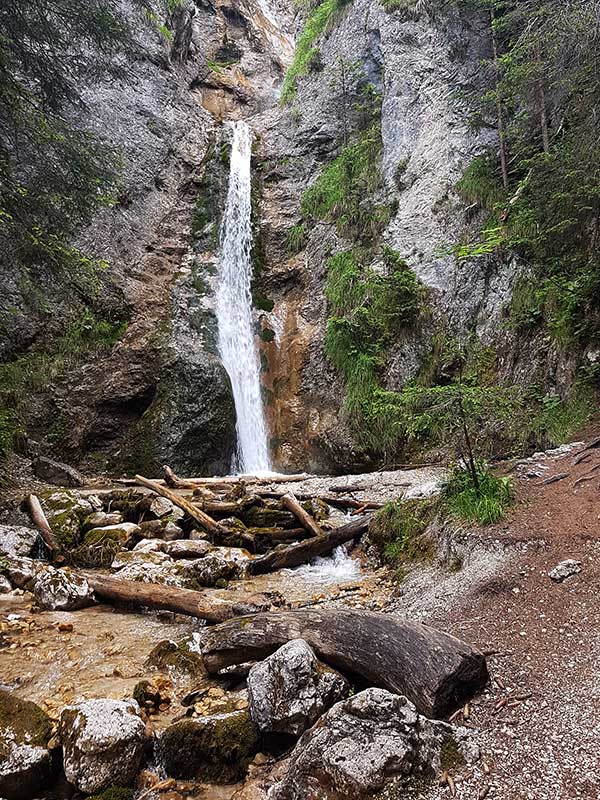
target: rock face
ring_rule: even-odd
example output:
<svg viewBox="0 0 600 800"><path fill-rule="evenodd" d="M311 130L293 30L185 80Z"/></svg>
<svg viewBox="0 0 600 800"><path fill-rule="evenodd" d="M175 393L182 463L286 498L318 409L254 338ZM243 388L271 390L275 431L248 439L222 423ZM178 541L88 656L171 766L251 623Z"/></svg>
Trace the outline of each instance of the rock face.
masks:
<svg viewBox="0 0 600 800"><path fill-rule="evenodd" d="M262 662L251 668L248 677L248 688L251 716L262 733L284 733L298 736L315 723L325 711L348 694L349 684L339 673L319 662L309 645L302 640L291 640Z"/></svg>
<svg viewBox="0 0 600 800"><path fill-rule="evenodd" d="M21 526L0 525L0 554L11 557L19 558L32 556L40 539L37 530Z"/></svg>
<svg viewBox="0 0 600 800"><path fill-rule="evenodd" d="M52 730L51 723L45 712L34 703L18 698L11 692L0 690L0 796L6 800L28 800L38 796L44 790L50 788L52 775L52 767L48 744Z"/></svg>
<svg viewBox="0 0 600 800"><path fill-rule="evenodd" d="M247 710L237 710L201 718L185 720L173 724L166 729L159 740L160 757L167 775L177 778L194 778L222 783L234 782L244 775L250 759L256 751L258 741L257 730Z"/></svg>
<svg viewBox="0 0 600 800"><path fill-rule="evenodd" d="M49 483L60 486L71 487L76 487L84 485L84 479L78 471L67 465L42 456L37 458L33 463L33 468L35 475Z"/></svg>
<svg viewBox="0 0 600 800"><path fill-rule="evenodd" d="M75 574L67 570L59 570L52 567L47 567L36 575L33 591L37 602L42 609L56 611L71 611L91 605L95 602L93 592L86 579L81 575Z"/></svg>
<svg viewBox="0 0 600 800"><path fill-rule="evenodd" d="M134 701L121 701L106 699L96 699L87 701L65 708L61 714L59 731L64 753L64 770L68 781L81 791L88 793L101 792L111 785L126 786L131 784L139 768L143 752L144 734L144 724L138 715L139 708Z"/></svg>
<svg viewBox="0 0 600 800"><path fill-rule="evenodd" d="M326 800L365 800L381 790L391 781L399 781L401 787L411 777L433 777L440 769L444 743L451 739L453 728L445 723L431 721L418 714L415 708L405 697L392 694L384 690L371 688L333 706L317 724L303 735L293 751L286 776L269 794L270 800L305 800L310 797Z"/></svg>

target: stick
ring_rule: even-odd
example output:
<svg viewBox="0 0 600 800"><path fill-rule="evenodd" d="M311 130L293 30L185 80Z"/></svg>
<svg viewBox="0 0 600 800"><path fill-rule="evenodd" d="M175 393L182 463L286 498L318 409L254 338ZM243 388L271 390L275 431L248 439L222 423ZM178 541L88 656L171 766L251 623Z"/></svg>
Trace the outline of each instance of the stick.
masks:
<svg viewBox="0 0 600 800"><path fill-rule="evenodd" d="M226 533L225 529L220 525L210 516L200 509L194 506L186 500L165 487L140 475L136 475L135 479L137 483L150 489L156 493L168 499L180 508L201 525L204 529L213 534L222 535Z"/></svg>
<svg viewBox="0 0 600 800"><path fill-rule="evenodd" d="M30 511L30 515L33 522L40 532L40 534L50 553L52 559L60 555L61 547L52 530L45 515L37 495L31 494L28 497L28 503Z"/></svg>
<svg viewBox="0 0 600 800"><path fill-rule="evenodd" d="M324 537L324 532L318 524L302 507L292 493L286 493L281 499L282 506L293 513L299 521L302 526L316 537Z"/></svg>

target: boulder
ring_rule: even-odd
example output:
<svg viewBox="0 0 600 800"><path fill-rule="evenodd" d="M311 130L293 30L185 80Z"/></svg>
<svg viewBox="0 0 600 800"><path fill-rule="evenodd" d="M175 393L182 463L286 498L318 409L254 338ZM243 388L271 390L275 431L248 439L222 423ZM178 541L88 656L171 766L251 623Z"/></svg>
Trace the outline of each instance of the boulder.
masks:
<svg viewBox="0 0 600 800"><path fill-rule="evenodd" d="M123 522L123 516L119 511L111 512L95 511L86 518L83 524L84 530L91 530L95 528L100 528L108 526L117 525Z"/></svg>
<svg viewBox="0 0 600 800"><path fill-rule="evenodd" d="M166 554L157 550L133 550L119 552L115 557L111 565L111 569L118 570L118 576L124 579L149 583L157 583L182 588L187 588L193 580L186 572L182 563L177 563Z"/></svg>
<svg viewBox="0 0 600 800"><path fill-rule="evenodd" d="M35 475L42 480L54 485L68 487L79 487L84 485L85 481L81 474L75 469L63 463L55 461L49 458L41 456L34 460L32 467Z"/></svg>
<svg viewBox="0 0 600 800"><path fill-rule="evenodd" d="M154 539L142 539L133 547L132 552L140 552L144 553L153 552L162 552L165 544L164 540Z"/></svg>
<svg viewBox="0 0 600 800"><path fill-rule="evenodd" d="M193 645L188 641L175 642L170 640L162 640L151 650L144 665L149 669L154 669L169 672L174 672L195 677L205 676L206 672L201 655L193 649Z"/></svg>
<svg viewBox="0 0 600 800"><path fill-rule="evenodd" d="M130 522L122 522L117 524L111 524L106 526L93 528L86 533L83 541L84 545L90 546L106 540L110 540L124 547L133 541L136 537L141 535L141 530L139 526Z"/></svg>
<svg viewBox="0 0 600 800"><path fill-rule="evenodd" d="M227 783L234 782L242 778L253 755L257 752L258 732L247 710L234 710L199 718L182 720L167 727L160 738L158 745L160 761L167 775L175 778L204 780L219 783Z"/></svg>
<svg viewBox="0 0 600 800"><path fill-rule="evenodd" d="M336 671L319 662L310 646L300 638L288 642L262 662L253 666L248 675L248 690L251 716L262 733L283 733L298 736L314 724L321 715L336 702L347 696L350 687L346 679Z"/></svg>
<svg viewBox="0 0 600 800"><path fill-rule="evenodd" d="M316 725L303 734L292 753L288 770L283 780L274 786L269 795L269 800L304 800L317 797L321 800L366 800L391 784L399 797L405 796L402 790L413 779L432 778L448 765L445 760L448 753L456 760L463 759L459 737L464 738L466 731L421 716L407 698L382 689L370 688L333 706Z"/></svg>
<svg viewBox="0 0 600 800"><path fill-rule="evenodd" d="M160 518L172 514L175 507L172 502L172 501L167 498L160 496L156 496L150 499L148 508L149 512L153 514L155 517Z"/></svg>
<svg viewBox="0 0 600 800"><path fill-rule="evenodd" d="M20 558L32 556L40 541L39 534L37 530L24 526L0 525L0 554L10 557Z"/></svg>
<svg viewBox="0 0 600 800"><path fill-rule="evenodd" d="M235 576L237 568L234 562L226 558L220 551L215 549L208 553L205 557L193 560L186 561L181 564L189 581L200 587L213 587L222 581L226 581Z"/></svg>
<svg viewBox="0 0 600 800"><path fill-rule="evenodd" d="M2 559L2 571L4 576L8 579L12 586L22 589L27 589L32 583L36 574L44 568L44 563L28 558L20 558L8 557Z"/></svg>
<svg viewBox="0 0 600 800"><path fill-rule="evenodd" d="M8 577L3 574L0 574L0 594L6 594L10 592L13 587Z"/></svg>
<svg viewBox="0 0 600 800"><path fill-rule="evenodd" d="M90 502L83 498L73 491L63 491L53 493L43 498L43 504L46 510L49 523L62 548L66 550L70 550L79 544L81 527L84 521L94 510Z"/></svg>
<svg viewBox="0 0 600 800"><path fill-rule="evenodd" d="M6 800L29 800L50 787L52 775L52 763L48 747L52 729L50 720L41 708L29 701L20 699L12 692L0 690L0 796Z"/></svg>
<svg viewBox="0 0 600 800"><path fill-rule="evenodd" d="M65 775L68 781L81 791L87 793L101 792L111 785L127 786L132 783L138 771L143 754L145 725L138 715L139 707L135 701L121 701L109 699L93 699L63 709L60 719L59 734L63 747Z"/></svg>
<svg viewBox="0 0 600 800"><path fill-rule="evenodd" d="M72 573L69 569L56 569L52 567L48 567L36 574L33 590L37 603L42 609L54 611L69 611L79 609L91 605L95 602L93 591L84 576Z"/></svg>
<svg viewBox="0 0 600 800"><path fill-rule="evenodd" d="M213 548L207 540L193 541L184 539L162 542L162 550L173 559L179 559L188 558L197 559L205 557Z"/></svg>
<svg viewBox="0 0 600 800"><path fill-rule="evenodd" d="M140 523L140 527L143 537L149 539L155 538L162 539L166 541L170 541L183 538L184 534L181 528L169 519L164 518L159 520L150 520Z"/></svg>

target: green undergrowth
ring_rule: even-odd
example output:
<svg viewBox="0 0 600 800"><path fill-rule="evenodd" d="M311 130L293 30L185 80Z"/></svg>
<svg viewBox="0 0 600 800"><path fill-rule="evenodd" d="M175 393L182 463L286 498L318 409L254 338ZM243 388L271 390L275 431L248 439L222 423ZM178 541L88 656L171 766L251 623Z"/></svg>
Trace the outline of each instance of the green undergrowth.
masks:
<svg viewBox="0 0 600 800"><path fill-rule="evenodd" d="M499 477L494 475L483 462L478 462L475 466L477 481L476 486L472 474L464 468L459 466L454 468L445 484L441 498L442 507L450 514L462 520L469 522L475 522L481 525L488 525L499 521L513 502L513 498L510 479L506 477Z"/></svg>
<svg viewBox="0 0 600 800"><path fill-rule="evenodd" d="M369 528L369 540L375 545L382 560L389 565L401 571L411 563L431 560L435 552L435 545L425 534L436 513L435 501L413 500L405 501L399 500L387 504L377 512Z"/></svg>
<svg viewBox="0 0 600 800"><path fill-rule="evenodd" d="M282 88L281 101L284 105L290 103L296 95L298 79L308 73L311 68L311 64L318 60L319 50L315 45L320 36L330 30L337 16L351 0L323 0L309 15L296 45L294 58L286 73Z"/></svg>

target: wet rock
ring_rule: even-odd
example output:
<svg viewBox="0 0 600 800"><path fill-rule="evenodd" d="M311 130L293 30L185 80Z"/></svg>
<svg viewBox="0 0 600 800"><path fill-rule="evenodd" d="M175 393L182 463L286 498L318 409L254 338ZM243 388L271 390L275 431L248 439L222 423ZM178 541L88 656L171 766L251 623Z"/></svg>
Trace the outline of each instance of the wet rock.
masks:
<svg viewBox="0 0 600 800"><path fill-rule="evenodd" d="M201 676L206 674L203 660L200 654L192 649L189 641L176 642L169 640L163 640L156 645L149 654L146 660L146 668L164 671L173 671L195 677Z"/></svg>
<svg viewBox="0 0 600 800"><path fill-rule="evenodd" d="M55 492L43 498L43 504L46 510L49 522L55 535L64 550L70 550L79 544L80 532L83 522L93 511L92 505L73 491L64 491L62 492Z"/></svg>
<svg viewBox="0 0 600 800"><path fill-rule="evenodd" d="M581 573L581 562L573 559L566 559L558 564L548 572L548 576L555 582L559 583L576 574Z"/></svg>
<svg viewBox="0 0 600 800"><path fill-rule="evenodd" d="M90 530L107 526L118 525L123 522L123 516L119 511L111 512L96 511L84 519L83 526L85 530Z"/></svg>
<svg viewBox="0 0 600 800"><path fill-rule="evenodd" d="M85 482L81 474L75 469L63 463L55 461L49 458L41 456L36 459L33 463L33 470L35 475L46 482L59 486L74 487L83 486Z"/></svg>
<svg viewBox="0 0 600 800"><path fill-rule="evenodd" d="M321 800L365 800L383 789L390 781L405 787L410 777L433 777L440 770L444 745L452 738L454 729L449 724L429 720L417 713L413 704L405 698L381 689L371 688L333 706L314 727L304 733L293 751L288 772L282 781L273 788L269 796L273 800L305 800L309 797L317 797Z"/></svg>
<svg viewBox="0 0 600 800"><path fill-rule="evenodd" d="M22 526L0 525L0 553L6 556L19 558L32 556L38 544L40 539L38 531L34 529Z"/></svg>
<svg viewBox="0 0 600 800"><path fill-rule="evenodd" d="M208 554L213 548L207 540L194 541L181 539L165 542L162 546L163 551L168 554L171 558L177 559L186 558L202 558Z"/></svg>
<svg viewBox="0 0 600 800"><path fill-rule="evenodd" d="M191 778L221 783L234 782L242 778L253 755L257 752L258 732L247 710L234 710L234 711L193 719L184 720L173 724L166 729L159 740L159 752L162 763L167 774L172 777L186 779Z"/></svg>
<svg viewBox="0 0 600 800"><path fill-rule="evenodd" d="M192 581L203 587L212 587L216 585L221 581L226 581L234 577L239 574L239 564L233 559L220 551L229 549L227 548L212 549L206 556L192 561L187 561L182 565L188 578Z"/></svg>
<svg viewBox="0 0 600 800"><path fill-rule="evenodd" d="M80 790L87 793L100 792L112 784L126 786L132 782L140 766L143 750L145 725L138 715L138 705L133 701L121 701L109 699L96 699L82 702L64 709L60 717L59 734L63 746L64 760L64 769L67 780Z"/></svg>
<svg viewBox="0 0 600 800"><path fill-rule="evenodd" d="M0 796L8 800L27 800L37 796L51 785L52 767L48 745L52 730L50 719L36 704L19 698L12 692L0 690Z"/></svg>
<svg viewBox="0 0 600 800"><path fill-rule="evenodd" d="M95 602L93 591L84 576L73 573L67 569L56 569L52 567L47 567L36 575L33 590L36 602L42 609L56 611L69 611L79 609L91 605Z"/></svg>
<svg viewBox="0 0 600 800"><path fill-rule="evenodd" d="M0 594L5 594L10 592L13 588L11 583L9 579L4 575L0 573Z"/></svg>
<svg viewBox="0 0 600 800"><path fill-rule="evenodd" d="M158 518L160 518L173 513L174 507L173 503L167 498L160 496L156 496L151 499L148 510Z"/></svg>
<svg viewBox="0 0 600 800"><path fill-rule="evenodd" d="M9 581L13 587L24 589L29 588L38 572L44 568L43 563L27 558L11 558L3 558L2 570L4 575Z"/></svg>
<svg viewBox="0 0 600 800"><path fill-rule="evenodd" d="M336 671L319 662L309 645L300 638L287 643L262 662L251 668L248 677L248 687L251 715L262 733L284 733L298 736L315 723L320 716L336 702L347 696L350 687L346 679Z"/></svg>
<svg viewBox="0 0 600 800"><path fill-rule="evenodd" d="M169 519L163 519L159 520L150 520L140 523L140 528L143 536L148 539L153 538L162 539L166 541L171 541L183 538L184 534L181 528Z"/></svg>

